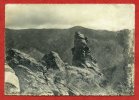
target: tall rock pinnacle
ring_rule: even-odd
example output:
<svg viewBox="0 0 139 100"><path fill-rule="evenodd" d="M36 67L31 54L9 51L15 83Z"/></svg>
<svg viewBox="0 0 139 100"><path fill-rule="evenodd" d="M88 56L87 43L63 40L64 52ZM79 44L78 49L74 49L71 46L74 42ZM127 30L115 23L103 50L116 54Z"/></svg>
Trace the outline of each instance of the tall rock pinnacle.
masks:
<svg viewBox="0 0 139 100"><path fill-rule="evenodd" d="M84 34L82 34L79 32L75 32L74 39L74 47L72 49L73 59L72 60L72 64L76 66L83 67L91 67L95 65L96 64L96 60L91 56L90 51L90 50L87 44L88 40L87 37L84 36Z"/></svg>

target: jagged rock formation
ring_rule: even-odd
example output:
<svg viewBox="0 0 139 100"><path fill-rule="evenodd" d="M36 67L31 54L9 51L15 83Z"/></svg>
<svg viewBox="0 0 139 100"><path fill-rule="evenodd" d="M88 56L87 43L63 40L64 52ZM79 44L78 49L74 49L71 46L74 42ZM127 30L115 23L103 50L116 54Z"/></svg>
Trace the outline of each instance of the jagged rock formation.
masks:
<svg viewBox="0 0 139 100"><path fill-rule="evenodd" d="M89 68L93 69L96 73L101 75L101 72L99 70L96 59L91 55L91 53L90 49L87 44L88 40L87 37L84 36L84 34L82 34L79 32L75 32L74 39L74 47L72 49L73 58L72 60L72 64L76 66L85 68Z"/></svg>
<svg viewBox="0 0 139 100"><path fill-rule="evenodd" d="M21 92L20 93L20 94L25 95L54 95L52 90L50 88L46 83L46 82L42 73L40 72L35 73L33 72L25 66L21 65L19 65L13 69L15 70L15 71L19 79Z"/></svg>
<svg viewBox="0 0 139 100"><path fill-rule="evenodd" d="M88 67L92 67L86 62L90 62L90 61L95 64L96 64L96 60L91 56L90 51L90 50L87 44L88 40L87 37L86 37L82 34L79 32L75 32L74 41L74 47L72 48L72 52L73 56L72 63L73 65L83 67L87 66Z"/></svg>
<svg viewBox="0 0 139 100"><path fill-rule="evenodd" d="M18 94L25 95L69 95L69 93L72 93L72 95L74 94L79 95L79 93L73 89L70 88L66 86L67 85L62 82L66 80L61 80L61 76L57 76L62 73L65 77L65 73L62 71L65 70L60 68L62 68L61 66L65 67L64 66L64 63L58 55L57 53L53 52L47 55L47 58L51 58L51 56L54 60L50 59L52 60L49 59L49 63L45 66L39 62L34 59L28 55L18 50L14 49L11 49L7 51L7 62L11 67L15 73L15 76L18 77L19 82L17 83L19 84L18 89L20 89L20 93L19 91ZM12 92L13 95L13 90L11 93L7 92L10 89L11 85L9 85L6 77L6 89L5 93L6 95L9 94L9 96ZM12 82L15 82L17 80L12 80ZM14 83L14 88L17 87ZM50 64L50 67L47 67L49 64ZM52 65L57 65L53 67ZM11 78L6 74L8 76L5 76ZM17 93L15 94L14 92L15 96ZM46 70L46 66L47 68ZM51 61L53 62L50 62Z"/></svg>
<svg viewBox="0 0 139 100"><path fill-rule="evenodd" d="M29 69L34 72L41 71L42 71L44 66L40 63L35 60L35 59L24 53L16 49L11 49L9 50L8 50L6 54L7 54L6 57L6 59L8 63L10 66L11 67L14 69L17 65L21 65L25 66Z"/></svg>
<svg viewBox="0 0 139 100"><path fill-rule="evenodd" d="M14 49L11 49L7 51L7 55L6 59L9 66L15 71L15 75L17 76L19 80L20 92L19 94L24 95L45 95L43 94L48 95L54 95L50 88L49 87L46 83L45 76L44 78L43 73L42 71L44 66L40 63L36 61L36 60L32 58L28 55L18 50Z"/></svg>
<svg viewBox="0 0 139 100"><path fill-rule="evenodd" d="M97 73L93 70L89 69L85 69L79 68L75 66L65 65L64 63L56 52L51 52L43 57L42 63L37 61L26 54L20 51L15 49L12 49L7 52L7 62L15 72L15 75L18 77L19 81L20 93L18 94L25 95L89 95L93 94L93 92L96 88L100 89L101 88L100 85L102 83L103 77L102 77ZM45 59L46 57L47 59L47 60ZM46 63L46 65L43 64Z"/></svg>
<svg viewBox="0 0 139 100"><path fill-rule="evenodd" d="M64 71L65 69L65 64L64 63L59 56L58 53L57 53L53 51L52 51L48 54L44 55L44 57L42 59L42 63L46 66L48 67L46 68L59 69L60 71Z"/></svg>

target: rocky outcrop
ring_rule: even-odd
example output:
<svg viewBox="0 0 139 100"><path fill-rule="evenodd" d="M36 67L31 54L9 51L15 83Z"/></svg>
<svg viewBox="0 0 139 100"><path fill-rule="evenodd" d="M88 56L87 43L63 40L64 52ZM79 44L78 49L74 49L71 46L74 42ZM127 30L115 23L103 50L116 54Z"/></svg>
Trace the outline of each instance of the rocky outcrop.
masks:
<svg viewBox="0 0 139 100"><path fill-rule="evenodd" d="M41 71L42 71L44 66L40 63L35 60L35 59L24 53L16 49L9 49L6 54L6 59L8 63L8 66L9 64L11 68L12 66L13 70L17 65L21 65L25 66L29 69L34 72Z"/></svg>
<svg viewBox="0 0 139 100"><path fill-rule="evenodd" d="M49 86L48 86L42 73L40 72L35 73L33 72L25 66L21 65L19 65L13 69L15 70L17 76L19 79L20 87L21 91L20 94L23 95L54 95L53 92Z"/></svg>
<svg viewBox="0 0 139 100"><path fill-rule="evenodd" d="M90 49L87 44L88 40L87 37L84 36L84 34L82 34L79 32L75 32L74 39L74 47L72 49L73 58L72 60L72 64L79 67L88 68L92 69L97 73L101 75L100 70L99 72L99 67L98 67L96 59L91 55L91 53Z"/></svg>
<svg viewBox="0 0 139 100"><path fill-rule="evenodd" d="M40 62L36 61L35 59L24 53L16 49L11 49L7 51L6 59L8 64L11 66L11 69L9 69L13 73L12 78L9 77L9 73L8 75L6 70L5 74L6 76L5 85L6 83L6 94L16 94L13 92L13 88L18 88L20 90L18 93L18 94L25 95L69 95L69 89L65 86L57 81L58 80L56 73L58 71L63 72L64 69L64 63L56 52L52 52L47 56L49 60L48 61L46 66L45 66ZM54 72L49 74L49 68L53 71ZM12 79L11 82L10 81L6 79ZM47 66L50 65L50 67L48 68ZM18 82L15 81L18 79ZM11 91L10 93L7 91ZM16 78L13 77L17 76L16 77ZM11 89L12 87L12 90L9 89ZM7 67L6 69L7 71ZM61 69L62 67L63 69ZM17 85L18 83L18 87ZM12 69L14 70L11 70ZM11 74L10 75L11 77ZM51 76L53 77L50 77Z"/></svg>
<svg viewBox="0 0 139 100"><path fill-rule="evenodd" d="M94 64L96 64L96 60L91 56L90 51L90 50L87 44L88 40L87 37L84 36L84 34L82 34L79 32L75 32L74 39L74 47L72 49L73 59L72 60L72 64L76 66L85 67L85 66L90 67L88 63L86 62L90 61Z"/></svg>
<svg viewBox="0 0 139 100"><path fill-rule="evenodd" d="M79 67L67 65L63 62L57 53L53 51L43 57L41 62L39 62L34 59L28 55L20 51L15 49L12 49L7 52L7 63L11 66L14 71L16 76L18 77L19 83L20 93L18 94L25 95L82 95L87 94L89 93L87 91L95 91L93 89L99 88L100 87L99 85L101 82L101 76L93 70L87 68L83 69ZM86 91L86 87L88 90ZM93 85L92 86L92 87L89 86Z"/></svg>
<svg viewBox="0 0 139 100"><path fill-rule="evenodd" d="M43 69L45 68L41 63L36 61L35 59L24 53L16 49L11 49L7 51L7 56L6 58L7 62L12 69L14 70L15 74L18 78L19 80L19 84L20 90L19 94L24 95L54 95L53 93L47 84L46 80L43 74ZM6 75L6 77L7 77L11 78L10 77ZM17 80L12 80L15 81Z"/></svg>
<svg viewBox="0 0 139 100"><path fill-rule="evenodd" d="M42 62L46 67L47 65L48 70L50 68L55 69L59 69L57 70L64 71L65 69L65 64L64 63L59 56L58 53L57 53L53 51L52 51L48 54L44 55L43 59L42 57Z"/></svg>

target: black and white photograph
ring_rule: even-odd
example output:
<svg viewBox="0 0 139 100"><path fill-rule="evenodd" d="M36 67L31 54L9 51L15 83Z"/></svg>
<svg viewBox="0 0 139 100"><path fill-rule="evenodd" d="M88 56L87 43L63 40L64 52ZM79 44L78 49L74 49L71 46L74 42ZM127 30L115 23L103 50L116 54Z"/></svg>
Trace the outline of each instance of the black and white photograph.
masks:
<svg viewBox="0 0 139 100"><path fill-rule="evenodd" d="M53 96L130 96L134 95L134 73L135 71L134 66L135 32L135 4L6 4L5 9L5 72L4 95L10 95Z"/></svg>

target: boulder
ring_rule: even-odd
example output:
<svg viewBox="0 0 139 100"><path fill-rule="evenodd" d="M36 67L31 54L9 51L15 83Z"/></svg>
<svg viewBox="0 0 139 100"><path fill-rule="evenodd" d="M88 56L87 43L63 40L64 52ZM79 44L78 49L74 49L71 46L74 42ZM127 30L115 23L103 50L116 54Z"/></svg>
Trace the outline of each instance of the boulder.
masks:
<svg viewBox="0 0 139 100"><path fill-rule="evenodd" d="M59 54L53 51L52 51L48 54L44 55L44 57L42 58L42 62L46 67L47 65L48 70L50 68L54 69L57 69L61 71L65 71L65 65L61 58L60 59Z"/></svg>

